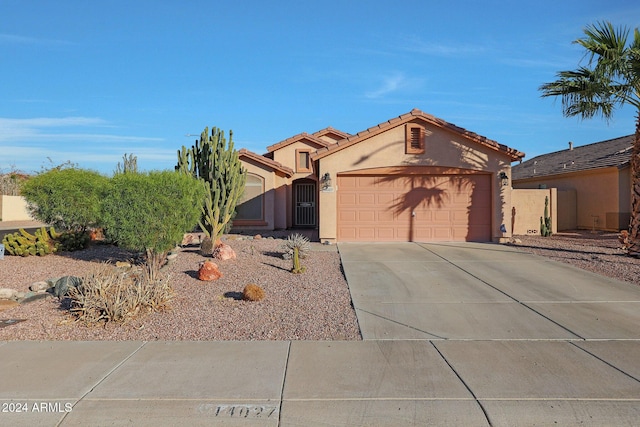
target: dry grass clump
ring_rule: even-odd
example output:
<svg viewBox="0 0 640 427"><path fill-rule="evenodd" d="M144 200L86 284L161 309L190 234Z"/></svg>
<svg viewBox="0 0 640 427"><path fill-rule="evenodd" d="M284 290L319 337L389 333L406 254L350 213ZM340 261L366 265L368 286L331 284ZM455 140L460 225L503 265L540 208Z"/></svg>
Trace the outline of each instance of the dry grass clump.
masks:
<svg viewBox="0 0 640 427"><path fill-rule="evenodd" d="M148 274L144 272L133 274L106 263L102 263L89 273L82 277L82 284L75 288L71 288L68 295L70 302L70 311L78 320L88 324L94 324L102 321L107 322L125 323L127 321L150 312L168 309L173 293L169 283L169 278L165 276L155 280L150 280Z"/></svg>
<svg viewBox="0 0 640 427"><path fill-rule="evenodd" d="M247 301L259 301L265 298L265 292L260 286L253 284L249 284L244 287L243 293L243 299Z"/></svg>

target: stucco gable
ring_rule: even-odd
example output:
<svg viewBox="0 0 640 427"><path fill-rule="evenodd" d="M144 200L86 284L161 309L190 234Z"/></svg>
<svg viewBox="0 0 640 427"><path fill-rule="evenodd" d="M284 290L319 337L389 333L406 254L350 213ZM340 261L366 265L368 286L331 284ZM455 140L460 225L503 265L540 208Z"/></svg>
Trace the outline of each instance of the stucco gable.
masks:
<svg viewBox="0 0 640 427"><path fill-rule="evenodd" d="M241 161L247 161L256 163L279 174L281 174L287 177L290 177L294 175L294 173L292 169L266 157L243 148L238 151L239 157Z"/></svg>
<svg viewBox="0 0 640 427"><path fill-rule="evenodd" d="M334 143L343 139L347 138L351 135L345 132L335 129L331 127L328 127L313 133L313 136L324 140L331 143Z"/></svg>
<svg viewBox="0 0 640 427"><path fill-rule="evenodd" d="M286 147L292 144L300 142L307 145L314 150L327 147L332 144L323 140L316 136L304 132L294 136L280 142L267 147L267 151L270 153Z"/></svg>
<svg viewBox="0 0 640 427"><path fill-rule="evenodd" d="M389 130L413 121L422 121L429 125L459 134L468 140L510 157L514 161L525 157L523 153L480 135L425 113L418 109L413 109L412 111L369 128L356 134L339 141L333 145L319 149L312 156L313 160L317 160L343 150L343 149L366 140Z"/></svg>

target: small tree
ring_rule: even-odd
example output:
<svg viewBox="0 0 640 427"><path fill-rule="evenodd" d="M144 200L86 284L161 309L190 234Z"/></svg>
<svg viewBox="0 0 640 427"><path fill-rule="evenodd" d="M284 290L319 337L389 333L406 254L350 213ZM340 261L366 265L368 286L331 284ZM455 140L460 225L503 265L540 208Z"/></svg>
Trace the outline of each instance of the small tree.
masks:
<svg viewBox="0 0 640 427"><path fill-rule="evenodd" d="M243 169L237 152L234 148L232 139L233 133L230 131L228 147L223 130L213 127L209 136L208 127L203 131L199 140L188 150L184 145L178 153L178 162L175 169L187 175L195 177L203 181L206 189L206 194L202 208L202 216L199 224L203 231L215 242L224 232L228 224L235 214L236 205L244 190L246 175Z"/></svg>
<svg viewBox="0 0 640 427"><path fill-rule="evenodd" d="M198 221L204 193L204 189L200 182L189 176L169 171L145 173L130 173L116 174L110 181L103 204L102 224L108 237L118 244L128 249L146 253L147 268L150 280L156 280L160 267L164 264L168 251L175 247L182 239L185 232L191 230Z"/></svg>
<svg viewBox="0 0 640 427"><path fill-rule="evenodd" d="M83 233L90 227L96 226L99 221L101 200L108 182L108 178L94 171L72 168L55 168L37 175L24 182L21 188L21 193L28 203L28 207L32 216L42 222L54 226L60 230L64 230Z"/></svg>

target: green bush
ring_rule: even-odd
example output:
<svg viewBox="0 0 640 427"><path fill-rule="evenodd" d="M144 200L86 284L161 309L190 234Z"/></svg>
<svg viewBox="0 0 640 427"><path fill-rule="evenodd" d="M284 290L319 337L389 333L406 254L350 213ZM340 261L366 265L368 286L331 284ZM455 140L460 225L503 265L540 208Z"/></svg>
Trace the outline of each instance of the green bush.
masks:
<svg viewBox="0 0 640 427"><path fill-rule="evenodd" d="M152 280L156 278L157 273L166 259L167 252L176 246L182 240L184 233L193 229L200 218L201 209L205 188L201 182L190 176L176 172L160 171L144 173L129 173L117 174L111 179L103 201L102 224L105 230L105 237L117 244L128 249L147 253L147 266Z"/></svg>
<svg viewBox="0 0 640 427"><path fill-rule="evenodd" d="M66 169L53 169L35 176L24 182L21 188L21 193L28 202L30 212L34 218L47 224L54 226L61 231L85 232L88 228L96 226L99 222L100 214L100 203L104 194L104 190L108 182L108 178L94 171L72 168Z"/></svg>

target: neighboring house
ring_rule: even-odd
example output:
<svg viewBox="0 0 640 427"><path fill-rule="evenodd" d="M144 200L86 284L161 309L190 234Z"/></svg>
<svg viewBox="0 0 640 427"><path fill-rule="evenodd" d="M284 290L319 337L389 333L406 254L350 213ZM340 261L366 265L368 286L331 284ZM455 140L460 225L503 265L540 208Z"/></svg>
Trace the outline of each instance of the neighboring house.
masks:
<svg viewBox="0 0 640 427"><path fill-rule="evenodd" d="M591 229L617 231L628 228L631 209L631 185L630 162L634 135L632 135L576 147L569 143L568 149L535 157L512 168L513 187L517 189L546 188L558 188L557 210L558 214L558 230L579 229Z"/></svg>
<svg viewBox="0 0 640 427"><path fill-rule="evenodd" d="M509 177L511 173L511 163L522 158L523 153L415 109L407 113L353 135L329 127L313 134L303 133L268 147L268 154L260 155L243 149L238 153L247 173L246 190L233 223L234 229L269 230L291 228L318 228L320 240L324 242L367 241L497 241L510 237L510 231L503 231L511 216Z"/></svg>

